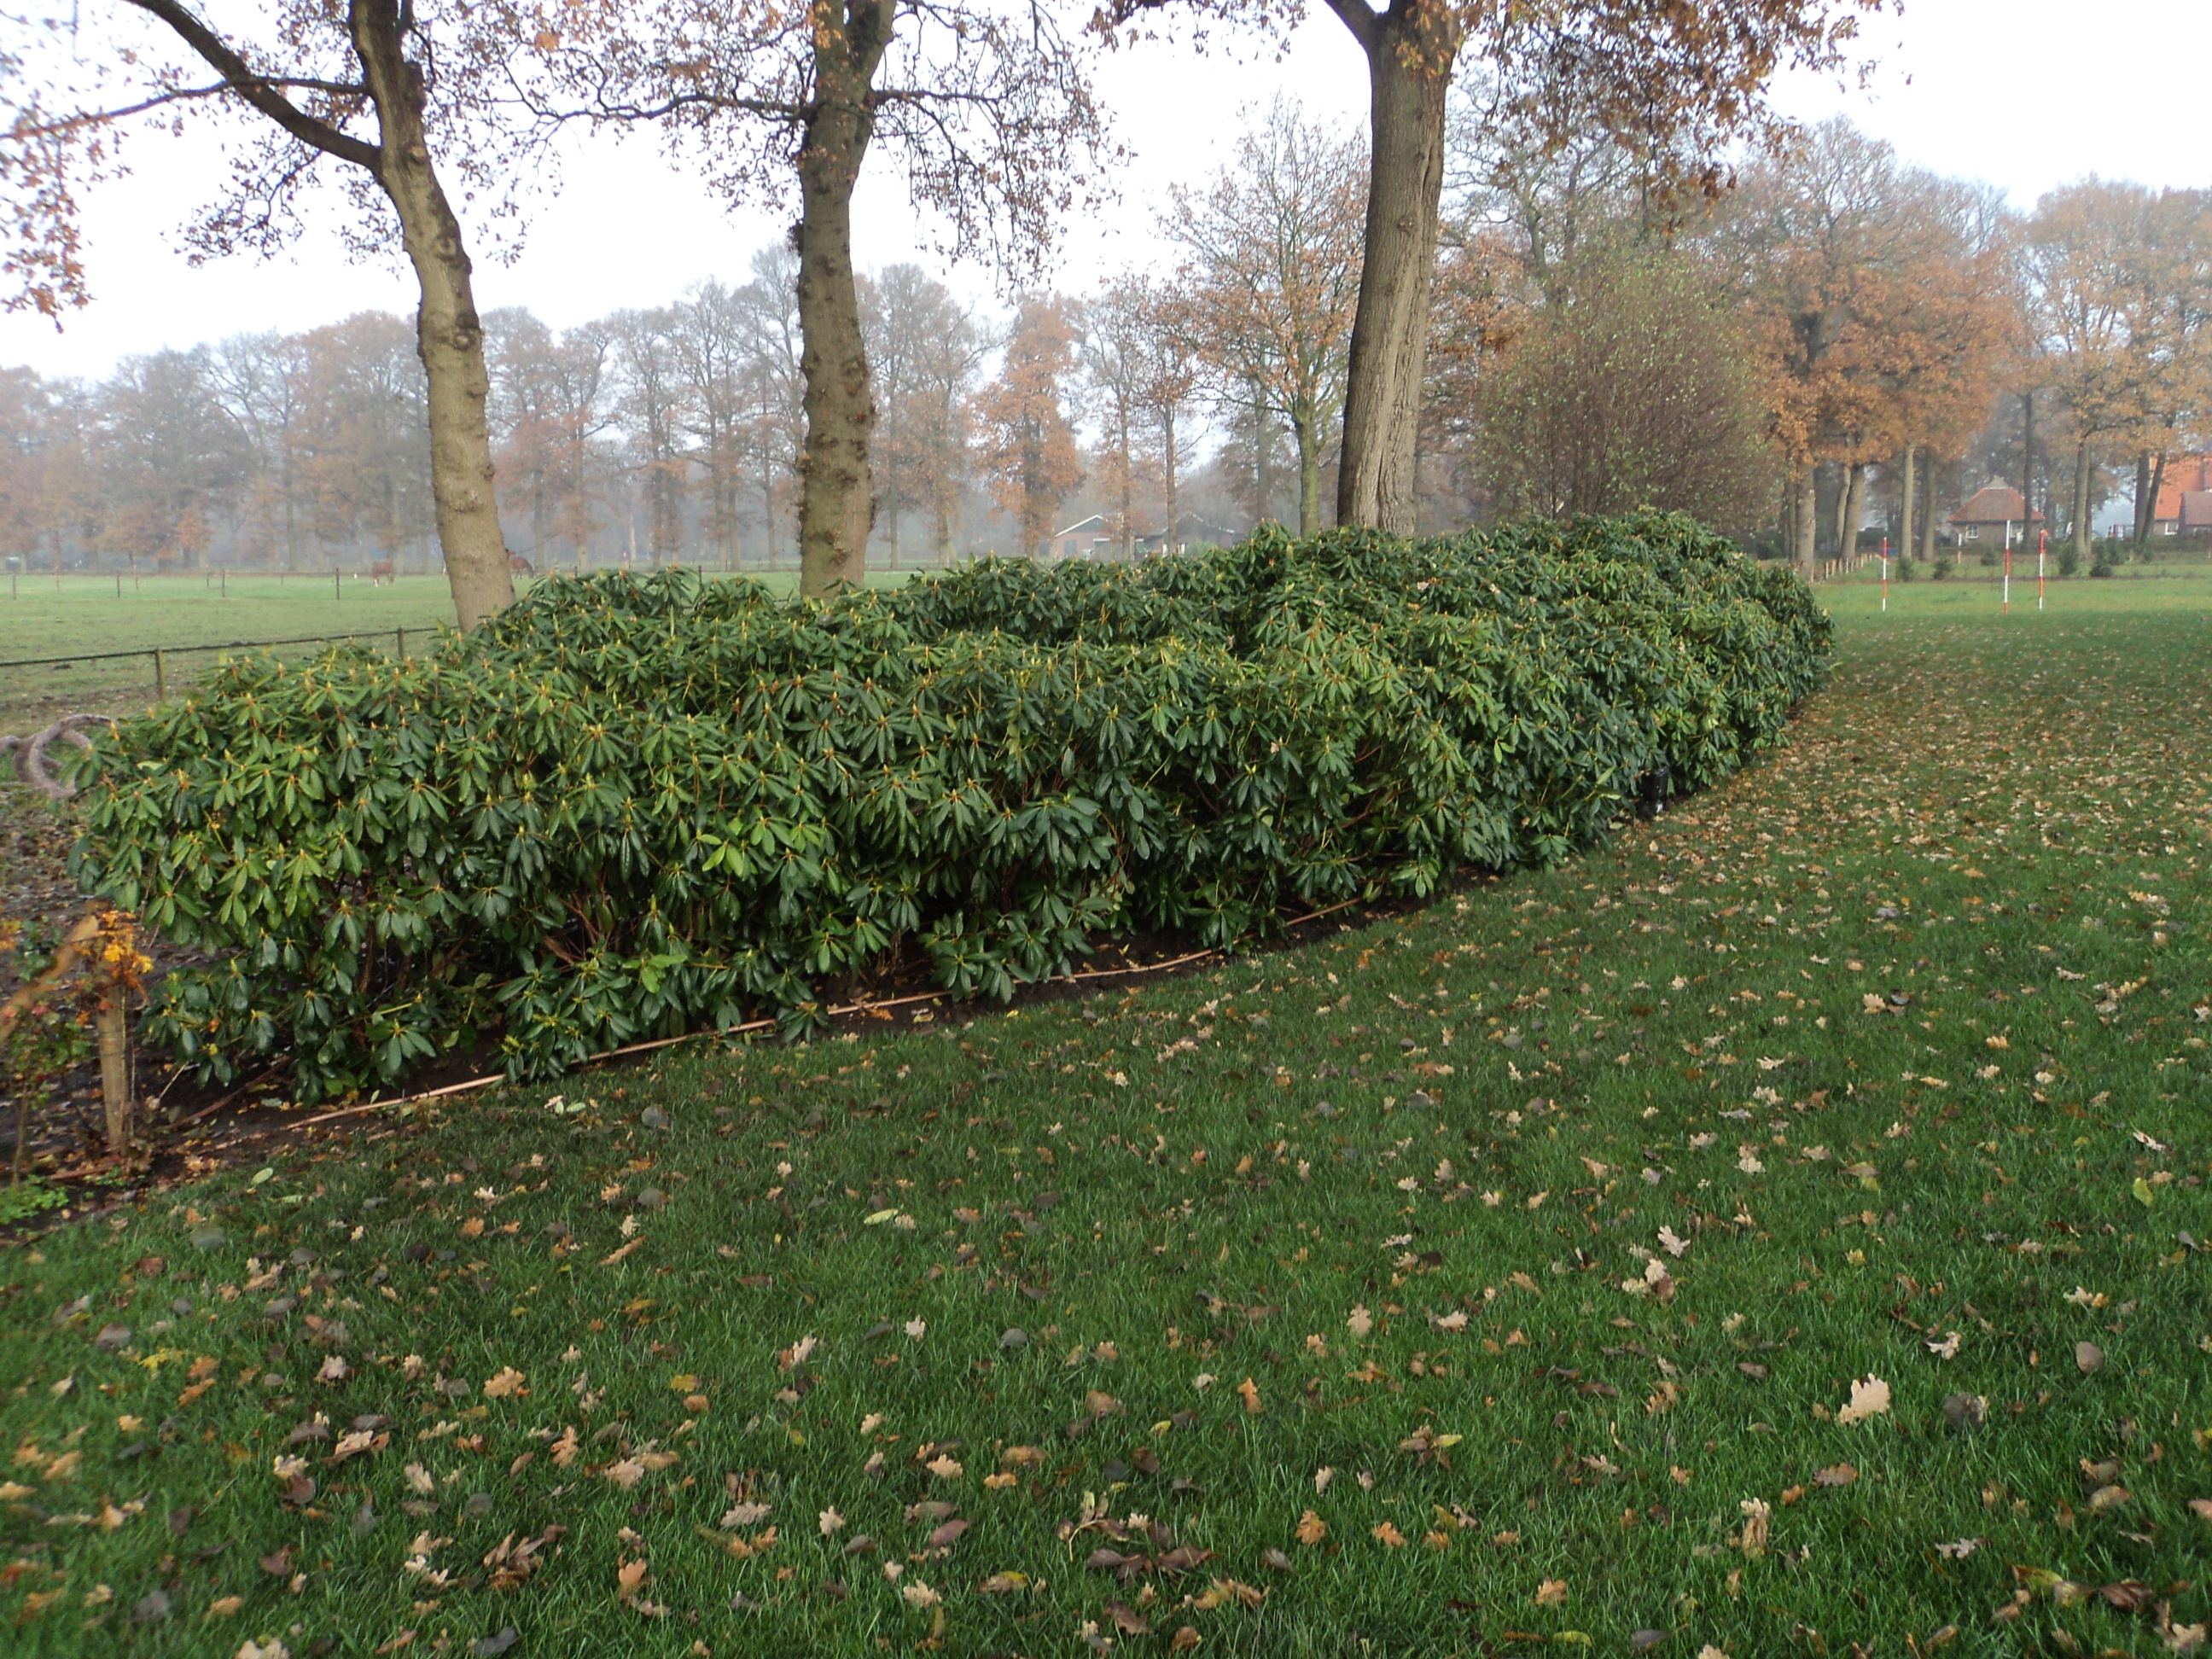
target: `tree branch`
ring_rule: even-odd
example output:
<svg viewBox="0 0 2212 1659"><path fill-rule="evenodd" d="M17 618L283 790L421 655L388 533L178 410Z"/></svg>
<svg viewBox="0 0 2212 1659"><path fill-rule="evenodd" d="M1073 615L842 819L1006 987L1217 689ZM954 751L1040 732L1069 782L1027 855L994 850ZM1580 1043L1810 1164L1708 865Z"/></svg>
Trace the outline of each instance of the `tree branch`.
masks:
<svg viewBox="0 0 2212 1659"><path fill-rule="evenodd" d="M130 3L166 25L224 78L224 87L299 140L314 149L375 173L381 159L378 148L299 109L279 91L276 80L256 73L243 58L179 0L126 0Z"/></svg>
<svg viewBox="0 0 2212 1659"><path fill-rule="evenodd" d="M1364 51L1371 57L1376 48L1377 28L1377 14L1363 0L1327 0L1329 9L1338 16Z"/></svg>

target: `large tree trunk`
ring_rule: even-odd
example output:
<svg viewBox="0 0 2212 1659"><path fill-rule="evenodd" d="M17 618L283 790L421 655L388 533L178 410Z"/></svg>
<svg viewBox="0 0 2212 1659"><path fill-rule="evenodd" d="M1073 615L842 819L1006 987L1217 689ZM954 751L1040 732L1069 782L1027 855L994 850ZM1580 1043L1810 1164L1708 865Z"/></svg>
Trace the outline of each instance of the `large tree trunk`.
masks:
<svg viewBox="0 0 2212 1659"><path fill-rule="evenodd" d="M1932 563L1936 553L1938 496L1937 492L1937 462L1932 453L1926 470L1927 475L1922 528L1921 557Z"/></svg>
<svg viewBox="0 0 2212 1659"><path fill-rule="evenodd" d="M2151 463L2150 451L2139 452L2136 477L2133 519L2133 542L2136 551L2140 552L2146 537L2149 514L2154 506L2150 483Z"/></svg>
<svg viewBox="0 0 2212 1659"><path fill-rule="evenodd" d="M1413 529L1418 415L1423 382L1443 175L1446 100L1462 27L1443 0L1394 0L1388 11L1376 14L1362 0L1329 0L1366 54L1370 77L1370 171L1360 285L1351 343L1338 487L1337 520L1341 526L1371 525L1399 534Z"/></svg>
<svg viewBox="0 0 2212 1659"><path fill-rule="evenodd" d="M1856 554L1859 530L1863 518L1866 481L1865 463L1854 462L1850 465L1842 494L1837 542L1838 557L1847 563Z"/></svg>
<svg viewBox="0 0 2212 1659"><path fill-rule="evenodd" d="M890 0L856 0L849 6L817 8L815 48L816 101L798 163L802 216L795 229L799 261L798 295L806 433L801 463L800 556L802 594L821 599L861 583L873 514L869 449L876 416L851 252L851 198L875 123L868 100L875 70L889 41L892 21Z"/></svg>
<svg viewBox="0 0 2212 1659"><path fill-rule="evenodd" d="M1316 413L1309 408L1293 414L1291 425L1297 452L1299 472L1299 533L1303 538L1316 536L1321 528L1319 439Z"/></svg>
<svg viewBox="0 0 2212 1659"><path fill-rule="evenodd" d="M1818 515L1818 470L1809 464L1799 472L1796 484L1796 558L1801 573L1808 581L1813 579L1817 558Z"/></svg>
<svg viewBox="0 0 2212 1659"><path fill-rule="evenodd" d="M2166 453L2161 450L2152 459L2148 471L2148 483L2138 513L2138 524L2135 553L2138 559L2146 556L2155 526L2157 501L2162 486L2166 459Z"/></svg>
<svg viewBox="0 0 2212 1659"><path fill-rule="evenodd" d="M1903 458L1901 532L1899 538L1899 552L1908 558L1911 552L1917 494L1917 447L1908 445Z"/></svg>
<svg viewBox="0 0 2212 1659"><path fill-rule="evenodd" d="M1122 557L1125 562L1133 562L1134 557L1133 505L1133 462L1130 417L1127 402L1123 400L1118 412L1118 434L1120 490L1119 510Z"/></svg>
<svg viewBox="0 0 2212 1659"><path fill-rule="evenodd" d="M2092 556L2091 507L2090 502L2092 475L2088 447L2085 441L2077 442L2074 468L2070 532L2077 559L2087 562Z"/></svg>
<svg viewBox="0 0 2212 1659"><path fill-rule="evenodd" d="M1163 551L1173 554L1178 548L1179 508L1177 471L1177 441L1176 431L1176 410L1171 404L1163 409L1161 418L1164 441L1164 500L1167 519Z"/></svg>
<svg viewBox="0 0 2212 1659"><path fill-rule="evenodd" d="M398 0L353 0L349 20L352 38L380 121L377 181L393 204L418 282L417 346L427 377L432 482L437 526L459 626L465 632L514 603L514 589L494 494L494 471L486 411L489 387L480 322L461 228L432 164L424 127L425 89L422 68L406 58Z"/></svg>

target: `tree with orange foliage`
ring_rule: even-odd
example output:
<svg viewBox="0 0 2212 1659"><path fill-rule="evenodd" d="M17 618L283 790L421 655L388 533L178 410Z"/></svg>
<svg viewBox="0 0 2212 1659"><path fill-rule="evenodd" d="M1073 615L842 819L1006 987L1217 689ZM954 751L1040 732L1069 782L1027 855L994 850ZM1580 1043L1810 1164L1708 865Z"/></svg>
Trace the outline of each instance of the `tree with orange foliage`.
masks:
<svg viewBox="0 0 2212 1659"><path fill-rule="evenodd" d="M1733 276L1767 374L1772 437L1792 471L1787 525L1792 557L1809 570L1819 544L1814 466L1832 460L1846 469L1836 523L1838 549L1847 552L1863 507L1867 465L1913 447L1958 453L1990 405L1997 368L2017 329L2003 257L2001 216L1988 192L1900 165L1893 149L1838 118L1813 131L1797 148L1750 171L1705 239L1720 269Z"/></svg>
<svg viewBox="0 0 2212 1659"><path fill-rule="evenodd" d="M1623 137L1671 173L1657 185L1696 193L1723 183L1723 171L1707 159L1738 135L1776 132L1783 125L1766 100L1766 87L1784 65L1826 71L1839 65L1860 12L1880 9L1878 0L1325 0L1361 51L1369 88L1370 165L1357 311L1350 340L1338 507L1339 522L1410 530L1415 506L1418 430L1440 222L1449 91L1463 54L1482 55L1507 79L1506 97L1551 139L1562 140L1592 123ZM1249 24L1280 33L1304 15L1300 0L1106 0L1093 26L1115 39L1146 34L1170 7Z"/></svg>
<svg viewBox="0 0 2212 1659"><path fill-rule="evenodd" d="M2137 547L2148 534L2148 515L2162 483L2166 453L2192 422L2212 417L2212 191L2164 191L2091 178L2045 194L2022 231L2021 256L2034 331L2048 378L2072 416L2075 441L2072 486L2074 538L2078 556L2088 557L2092 450L2100 443L2125 444L2135 451Z"/></svg>
<svg viewBox="0 0 2212 1659"><path fill-rule="evenodd" d="M1058 504L1081 483L1085 476L1064 404L1064 387L1076 368L1082 336L1073 307L1055 295L1029 299L1021 303L1008 337L1000 374L978 395L975 410L981 439L980 459L994 501L1016 521L1024 552L1040 552L1050 535Z"/></svg>

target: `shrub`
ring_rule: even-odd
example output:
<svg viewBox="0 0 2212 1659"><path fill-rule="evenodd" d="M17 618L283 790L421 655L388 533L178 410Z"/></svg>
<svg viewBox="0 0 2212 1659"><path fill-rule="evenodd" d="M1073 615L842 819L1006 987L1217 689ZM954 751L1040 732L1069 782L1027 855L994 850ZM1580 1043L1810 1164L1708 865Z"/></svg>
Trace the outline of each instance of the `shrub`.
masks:
<svg viewBox="0 0 2212 1659"><path fill-rule="evenodd" d="M303 1097L391 1082L419 1059L496 1033L516 1075L544 1074L620 1042L771 1012L798 1027L816 1017L822 981L919 956L939 986L994 996L1070 969L1094 935L1138 924L1230 945L1291 914L1363 895L1429 893L1458 868L1558 860L1601 834L1643 773L1664 758L1680 790L1712 783L1768 742L1825 671L1830 624L1794 573L1758 566L1684 518L1653 514L1407 543L1364 532L1296 541L1273 531L1236 548L1127 566L984 562L935 580L813 606L684 574L550 581L478 632L405 663L341 647L304 665L249 658L216 670L195 696L102 734L88 763L78 877L176 940L222 959L168 975L151 1035L220 1079L258 1055L289 1051Z"/></svg>

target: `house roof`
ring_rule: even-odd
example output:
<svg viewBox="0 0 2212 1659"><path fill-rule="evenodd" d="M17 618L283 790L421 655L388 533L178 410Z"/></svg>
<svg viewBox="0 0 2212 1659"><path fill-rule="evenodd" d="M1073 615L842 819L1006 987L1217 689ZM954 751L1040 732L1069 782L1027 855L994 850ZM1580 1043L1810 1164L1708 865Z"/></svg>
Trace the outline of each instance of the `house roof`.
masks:
<svg viewBox="0 0 2212 1659"><path fill-rule="evenodd" d="M2044 517L2040 513L2027 514L2024 497L2019 490L2002 485L1990 484L1978 491L1949 516L1949 523L1959 526L1985 524L2019 523L2026 517L2029 522L2040 522Z"/></svg>
<svg viewBox="0 0 2212 1659"><path fill-rule="evenodd" d="M1105 528L1105 520L1103 514L1094 514L1056 532L1052 538L1056 540L1068 536L1088 533L1103 534Z"/></svg>
<svg viewBox="0 0 2212 1659"><path fill-rule="evenodd" d="M2179 514L2181 526L2185 529L2212 528L2212 489L2184 492L2181 495Z"/></svg>

